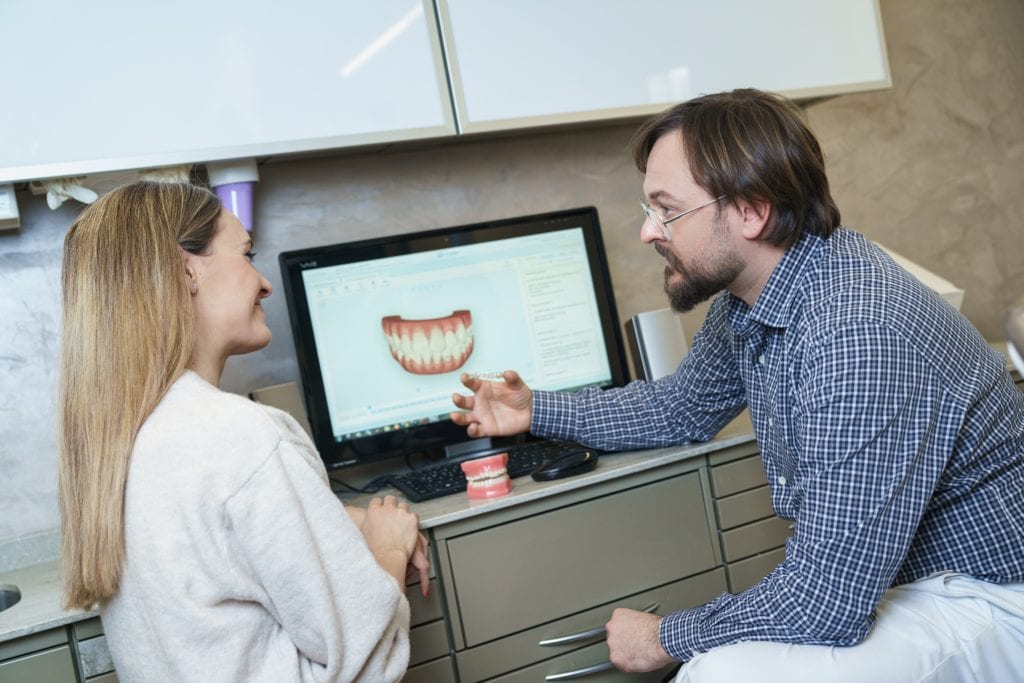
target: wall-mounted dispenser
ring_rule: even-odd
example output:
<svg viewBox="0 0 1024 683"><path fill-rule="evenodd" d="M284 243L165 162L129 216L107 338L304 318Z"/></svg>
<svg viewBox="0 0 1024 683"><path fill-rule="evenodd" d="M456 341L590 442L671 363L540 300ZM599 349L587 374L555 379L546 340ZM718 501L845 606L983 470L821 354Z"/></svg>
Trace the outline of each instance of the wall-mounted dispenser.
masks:
<svg viewBox="0 0 1024 683"><path fill-rule="evenodd" d="M206 164L210 185L221 200L225 208L231 211L240 221L245 229L250 232L253 228L253 197L255 184L258 180L258 171L255 159L244 159L224 162L213 162Z"/></svg>

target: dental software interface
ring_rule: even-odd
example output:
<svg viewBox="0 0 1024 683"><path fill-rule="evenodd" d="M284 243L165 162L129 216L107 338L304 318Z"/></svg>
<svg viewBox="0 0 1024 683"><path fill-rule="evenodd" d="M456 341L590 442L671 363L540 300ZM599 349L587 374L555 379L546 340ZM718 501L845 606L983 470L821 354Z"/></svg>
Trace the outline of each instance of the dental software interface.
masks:
<svg viewBox="0 0 1024 683"><path fill-rule="evenodd" d="M605 383L611 377L582 230L573 229L458 246L310 270L303 273L331 423L338 442L447 418L452 409L451 394L464 389L459 380L461 372L490 374L514 368L533 389L568 390Z"/></svg>

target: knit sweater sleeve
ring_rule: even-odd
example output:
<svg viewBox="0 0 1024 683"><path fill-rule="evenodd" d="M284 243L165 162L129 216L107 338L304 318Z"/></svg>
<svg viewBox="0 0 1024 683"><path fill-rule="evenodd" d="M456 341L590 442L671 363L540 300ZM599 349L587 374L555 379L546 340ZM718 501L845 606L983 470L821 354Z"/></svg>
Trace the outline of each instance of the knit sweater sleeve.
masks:
<svg viewBox="0 0 1024 683"><path fill-rule="evenodd" d="M303 656L295 679L306 681L398 681L406 670L409 654L409 605L399 585L375 561L361 533L328 486L320 461L309 442L284 438L224 506L225 522L240 566L252 574L248 578L261 587L260 603L272 614Z"/></svg>

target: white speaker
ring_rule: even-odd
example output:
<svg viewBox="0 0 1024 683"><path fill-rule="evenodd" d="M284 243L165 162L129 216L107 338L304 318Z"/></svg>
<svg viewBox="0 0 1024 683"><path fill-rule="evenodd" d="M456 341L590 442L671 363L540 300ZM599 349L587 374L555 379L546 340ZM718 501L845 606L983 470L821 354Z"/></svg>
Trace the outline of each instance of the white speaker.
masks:
<svg viewBox="0 0 1024 683"><path fill-rule="evenodd" d="M680 316L669 308L657 310L638 314L625 323L626 336L638 378L651 381L674 373L688 350L688 344Z"/></svg>

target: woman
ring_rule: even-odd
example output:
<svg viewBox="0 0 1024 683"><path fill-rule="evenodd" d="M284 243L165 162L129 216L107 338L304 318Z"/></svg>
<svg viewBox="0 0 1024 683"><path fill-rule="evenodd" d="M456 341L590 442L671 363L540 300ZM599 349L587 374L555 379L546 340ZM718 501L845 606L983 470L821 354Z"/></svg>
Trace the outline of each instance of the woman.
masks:
<svg viewBox="0 0 1024 683"><path fill-rule="evenodd" d="M427 584L425 546L416 515L390 497L347 515L327 484L325 471L309 438L287 414L217 389L227 357L266 347L271 337L260 302L271 293L271 284L252 267L251 239L209 191L188 185L139 182L113 190L84 211L66 235L62 278L64 314L60 382L60 486L66 607L90 609L98 604L120 680L391 681L401 678L407 664L409 607L401 589L410 561Z"/></svg>

